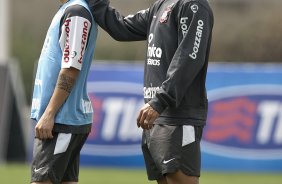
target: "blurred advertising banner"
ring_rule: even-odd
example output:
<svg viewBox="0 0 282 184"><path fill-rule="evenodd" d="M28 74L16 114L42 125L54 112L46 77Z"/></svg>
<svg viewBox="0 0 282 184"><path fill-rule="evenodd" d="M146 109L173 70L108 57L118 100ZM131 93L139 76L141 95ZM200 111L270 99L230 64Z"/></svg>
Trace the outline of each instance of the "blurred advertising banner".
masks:
<svg viewBox="0 0 282 184"><path fill-rule="evenodd" d="M262 64L223 64L218 64L210 65L207 80L207 86L209 102L209 112L207 125L204 132L202 145L203 157L203 166L207 169L228 170L261 171L282 171L282 65Z"/></svg>
<svg viewBox="0 0 282 184"><path fill-rule="evenodd" d="M207 87L209 102L209 112L207 124L203 135L202 148L202 163L203 169L209 170L250 171L282 171L282 65L262 64L240 64L210 63L207 79ZM143 104L143 64L110 64L94 63L89 74L88 85L88 89L94 109L94 122L91 133L82 151L81 163L86 165L103 166L132 167L144 167L144 163L142 155L140 143L142 130L137 128L136 123L137 114L140 108Z"/></svg>
<svg viewBox="0 0 282 184"><path fill-rule="evenodd" d="M103 166L119 166L142 167L144 164L140 145L142 129L137 128L136 121L139 110L144 103L143 98L143 65L137 64L100 64L94 63L90 71L88 81L88 90L92 103L94 111L93 124L91 133L82 151L81 163Z"/></svg>

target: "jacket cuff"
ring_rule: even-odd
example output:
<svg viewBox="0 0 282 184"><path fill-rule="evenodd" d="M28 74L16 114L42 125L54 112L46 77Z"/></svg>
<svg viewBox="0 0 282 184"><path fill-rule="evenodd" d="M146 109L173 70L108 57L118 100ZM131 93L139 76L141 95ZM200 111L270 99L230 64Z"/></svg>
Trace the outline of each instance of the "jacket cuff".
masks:
<svg viewBox="0 0 282 184"><path fill-rule="evenodd" d="M160 114L165 110L166 106L161 103L157 97L155 97L149 101L148 104L155 110Z"/></svg>

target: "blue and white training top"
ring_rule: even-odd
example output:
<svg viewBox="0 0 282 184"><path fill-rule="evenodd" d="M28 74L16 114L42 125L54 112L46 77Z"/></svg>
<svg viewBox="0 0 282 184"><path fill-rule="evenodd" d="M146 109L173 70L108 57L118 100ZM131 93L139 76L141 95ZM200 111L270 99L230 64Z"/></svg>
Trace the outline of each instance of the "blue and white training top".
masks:
<svg viewBox="0 0 282 184"><path fill-rule="evenodd" d="M62 5L54 17L48 30L39 60L34 86L31 113L31 118L37 121L40 119L46 108L54 91L59 73L62 68L68 68L73 67L81 71L69 96L61 108L56 115L54 128L55 132L58 127L67 132L89 132L91 127L93 112L92 105L87 93L87 77L91 64L97 36L97 26L89 10L87 3L83 0L70 0Z"/></svg>

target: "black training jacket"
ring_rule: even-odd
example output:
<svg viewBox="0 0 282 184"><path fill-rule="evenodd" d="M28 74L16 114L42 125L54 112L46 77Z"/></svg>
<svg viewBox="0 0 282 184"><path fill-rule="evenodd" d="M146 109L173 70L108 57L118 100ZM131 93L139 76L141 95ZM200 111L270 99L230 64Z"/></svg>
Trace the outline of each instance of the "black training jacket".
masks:
<svg viewBox="0 0 282 184"><path fill-rule="evenodd" d="M189 125L205 125L207 116L208 105L205 85L211 39L213 24L213 14L211 9L207 0L158 0L148 9L140 11L133 15L123 16L115 9L109 6L109 0L89 0L91 11L97 23L115 39L121 41L130 41L147 40L148 49L145 62L144 89L144 98L145 102L150 104L154 109L160 113L160 117L156 121L157 124Z"/></svg>

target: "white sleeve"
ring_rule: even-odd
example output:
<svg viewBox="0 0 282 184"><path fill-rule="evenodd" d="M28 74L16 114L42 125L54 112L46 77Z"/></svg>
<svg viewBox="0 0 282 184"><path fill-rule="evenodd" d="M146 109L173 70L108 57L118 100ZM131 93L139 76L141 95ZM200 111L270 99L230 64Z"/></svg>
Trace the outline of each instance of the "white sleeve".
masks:
<svg viewBox="0 0 282 184"><path fill-rule="evenodd" d="M87 19L82 17L76 16L71 17L67 18L62 26L62 30L60 40L59 39L60 46L62 50L62 54L61 68L68 68L73 67L79 70L81 70L82 66L84 53L86 48L89 33L91 26L91 22Z"/></svg>

